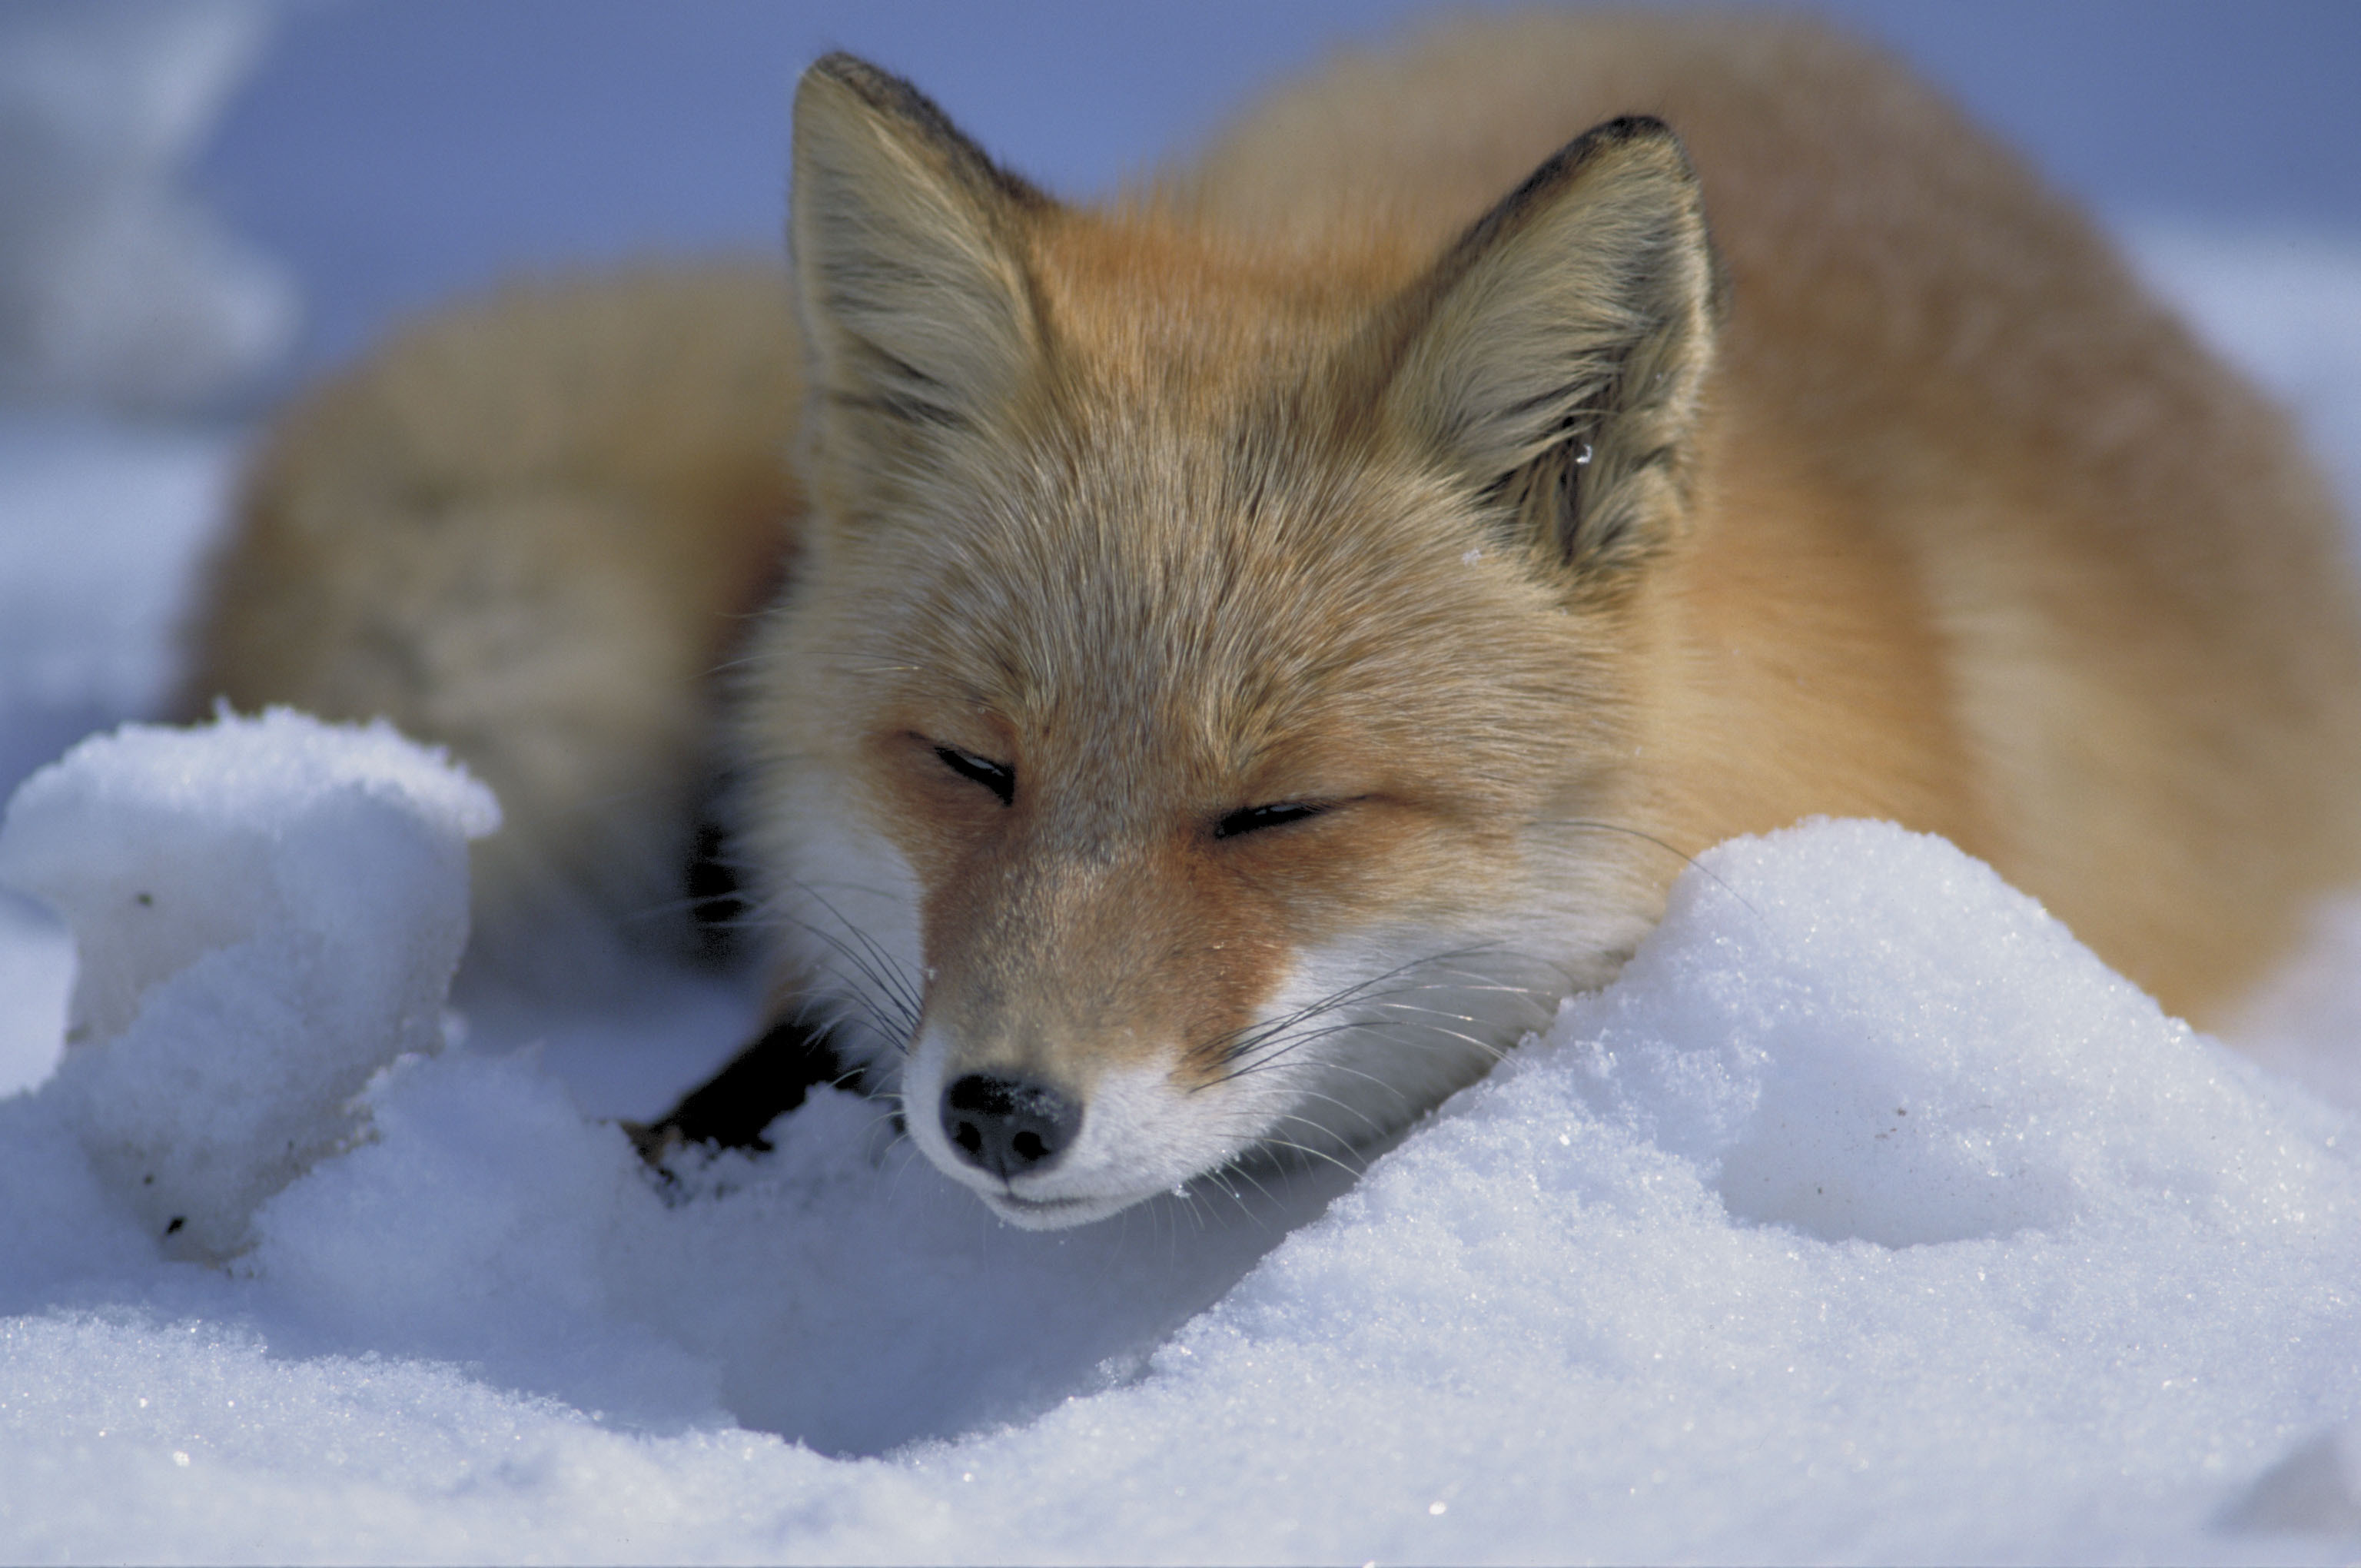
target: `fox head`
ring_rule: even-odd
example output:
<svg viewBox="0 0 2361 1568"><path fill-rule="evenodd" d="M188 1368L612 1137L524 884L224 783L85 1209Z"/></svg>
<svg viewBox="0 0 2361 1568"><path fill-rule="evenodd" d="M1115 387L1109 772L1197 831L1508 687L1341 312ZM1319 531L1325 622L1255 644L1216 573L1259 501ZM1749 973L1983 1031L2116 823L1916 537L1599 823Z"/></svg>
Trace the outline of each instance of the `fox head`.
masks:
<svg viewBox="0 0 2361 1568"><path fill-rule="evenodd" d="M1017 1225L1068 1226L1273 1150L1334 1156L1406 1124L1546 1019L1558 995L1606 979L1660 911L1665 881L1633 784L1661 561L1679 547L1695 486L1717 292L1696 180L1675 137L1653 120L1616 120L1566 147L1438 255L1414 255L1379 232L1257 239L1172 196L1105 215L1067 208L996 166L907 84L837 55L812 67L797 94L791 236L811 399L805 458L813 507L794 586L763 629L743 709L748 852L779 938L783 1004L819 1007L928 1158Z"/></svg>

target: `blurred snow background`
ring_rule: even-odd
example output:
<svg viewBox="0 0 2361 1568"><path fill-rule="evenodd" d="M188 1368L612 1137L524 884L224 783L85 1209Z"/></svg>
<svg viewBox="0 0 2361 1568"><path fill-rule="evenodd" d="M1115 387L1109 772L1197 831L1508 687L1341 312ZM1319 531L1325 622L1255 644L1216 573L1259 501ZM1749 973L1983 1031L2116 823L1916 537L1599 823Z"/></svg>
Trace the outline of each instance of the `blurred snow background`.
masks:
<svg viewBox="0 0 2361 1568"><path fill-rule="evenodd" d="M17 0L0 13L0 399L181 411L219 395L271 364L291 345L296 323L295 282L284 267L237 238L184 183L188 162L215 129L230 96L248 79L273 16L253 0L203 0L174 5Z"/></svg>
<svg viewBox="0 0 2361 1568"><path fill-rule="evenodd" d="M889 1140L873 1107L826 1094L796 1116L776 1156L691 1171L667 1206L599 1117L652 1112L735 1041L747 1003L725 982L650 970L629 1013L442 1007L462 839L486 824L475 792L391 737L280 718L93 742L20 794L0 838L1 895L0 1241L0 1555L17 1560L359 1558L2349 1560L2361 1544L2361 905L2334 911L2226 1051L2162 1018L2036 911L1938 843L1840 824L1721 850L1629 976L1347 1186L1334 1172L1195 1190L1077 1234L1008 1233ZM0 795L93 732L149 711L172 672L171 630L258 411L408 311L510 272L721 246L775 250L792 75L822 47L852 47L913 75L987 145L1060 190L1093 192L1202 131L1254 86L1414 13L1409 5L956 5L511 0L495 6L364 0L11 0L0 5ZM2351 498L2361 491L2361 16L2342 4L1851 4L1830 7L1888 38L2115 223L2158 285L2301 414Z"/></svg>

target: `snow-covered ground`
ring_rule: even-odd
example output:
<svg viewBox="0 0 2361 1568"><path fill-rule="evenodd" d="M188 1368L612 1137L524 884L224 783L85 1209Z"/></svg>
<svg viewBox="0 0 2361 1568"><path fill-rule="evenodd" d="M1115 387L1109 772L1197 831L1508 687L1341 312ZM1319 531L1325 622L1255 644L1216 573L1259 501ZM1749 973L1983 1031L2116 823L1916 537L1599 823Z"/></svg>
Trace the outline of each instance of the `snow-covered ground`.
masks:
<svg viewBox="0 0 2361 1568"><path fill-rule="evenodd" d="M2225 1048L2169 1021L2033 906L1945 845L1869 824L1823 824L1711 852L1631 970L1353 1179L1331 1168L1207 1183L1075 1233L1008 1231L895 1140L878 1106L823 1092L776 1131L777 1153L697 1165L659 1192L608 1118L655 1112L743 1038L752 1009L731 981L647 965L620 1003L578 1012L445 990L461 938L466 841L497 816L482 791L397 737L282 716L82 738L154 712L173 678L173 636L248 432L18 411L0 422L0 1560L2352 1560L2361 1531L2361 898L2332 910ZM126 120L43 148L55 211L0 230L0 259L65 256L0 279L0 317L98 327L0 337L0 368L60 394L152 406L269 338L270 283L170 193L171 140L212 111L256 12L243 0L138 15L194 30L159 44ZM2300 413L2361 516L2361 242L2182 225L2130 236L2150 278ZM149 240L110 255L151 271L75 270L102 217ZM115 345L115 299L183 305ZM37 29L82 12L55 4L4 18ZM157 332L182 345L146 381ZM85 201L97 169L124 200Z"/></svg>
<svg viewBox="0 0 2361 1568"><path fill-rule="evenodd" d="M1007 1231L894 1140L875 1106L824 1092L780 1130L776 1155L720 1159L660 1195L605 1115L648 1113L706 1069L747 1018L727 984L650 969L636 1017L441 1009L458 936L464 839L493 816L483 795L390 736L281 718L93 740L22 785L0 835L0 880L47 901L0 904L0 1554L14 1559L802 1558L807 1559L2349 1559L2361 1525L2361 916L2336 911L2246 1033L2270 1069L2169 1022L2037 909L1943 844L1867 825L1822 825L1714 852L1631 970L1350 1182L1333 1170L1200 1188L1073 1234ZM171 624L232 473L236 437L20 420L0 436L0 786L87 729L141 711L170 679ZM2150 273L2302 411L2361 499L2361 247L2180 232L2140 240Z"/></svg>

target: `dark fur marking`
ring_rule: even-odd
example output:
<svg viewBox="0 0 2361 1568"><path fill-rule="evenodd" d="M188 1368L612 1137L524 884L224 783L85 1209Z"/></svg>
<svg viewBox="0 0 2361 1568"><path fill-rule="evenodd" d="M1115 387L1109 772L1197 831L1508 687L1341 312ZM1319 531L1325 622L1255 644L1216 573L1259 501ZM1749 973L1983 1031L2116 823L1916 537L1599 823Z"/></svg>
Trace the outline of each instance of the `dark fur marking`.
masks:
<svg viewBox="0 0 2361 1568"><path fill-rule="evenodd" d="M949 409L914 400L830 391L824 394L831 406L880 415L906 424L955 430L971 428L969 422Z"/></svg>
<svg viewBox="0 0 2361 1568"><path fill-rule="evenodd" d="M822 57L810 70L848 87L872 107L912 126L928 143L950 154L956 172L971 182L988 186L1021 206L1031 208L1050 205L1049 198L1028 181L998 164L958 127L933 101L905 80L879 69L851 54L840 51Z"/></svg>

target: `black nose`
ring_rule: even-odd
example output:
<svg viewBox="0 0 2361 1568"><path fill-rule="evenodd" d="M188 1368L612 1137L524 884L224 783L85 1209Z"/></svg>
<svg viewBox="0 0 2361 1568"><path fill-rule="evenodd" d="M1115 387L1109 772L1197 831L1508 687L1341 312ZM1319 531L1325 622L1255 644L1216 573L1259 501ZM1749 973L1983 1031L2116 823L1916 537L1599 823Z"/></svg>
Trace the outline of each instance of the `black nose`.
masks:
<svg viewBox="0 0 2361 1568"><path fill-rule="evenodd" d="M953 1082L942 1096L941 1123L945 1135L971 1163L1005 1180L1053 1166L1080 1131L1082 1106L1060 1091L1039 1082L973 1073Z"/></svg>

